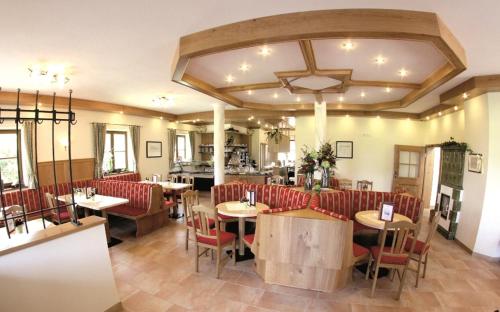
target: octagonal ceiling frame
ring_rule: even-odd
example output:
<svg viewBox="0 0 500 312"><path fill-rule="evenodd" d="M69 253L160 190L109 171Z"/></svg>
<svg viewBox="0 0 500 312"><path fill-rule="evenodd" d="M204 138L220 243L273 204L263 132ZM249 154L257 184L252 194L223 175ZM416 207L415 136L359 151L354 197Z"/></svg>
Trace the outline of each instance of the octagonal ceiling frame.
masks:
<svg viewBox="0 0 500 312"><path fill-rule="evenodd" d="M298 105L293 103L276 105L264 103L256 103L244 101L230 94L232 92L283 87L283 80L275 82L266 82L248 85L217 88L186 73L187 66L191 58L225 51L290 41L298 41L307 66L306 72L312 73L317 70L310 40L346 38L411 40L429 42L440 51L446 61L445 65L435 71L420 84L379 81L345 81L342 87L357 86L378 86L413 89L400 100L368 104L343 103L339 104L329 103L327 107L332 110L367 111L378 111L406 107L439 86L448 81L466 69L466 59L464 49L450 31L435 13L414 11L377 9L346 9L344 10L326 10L291 13L253 19L213 28L181 37L174 64L172 80L218 99L239 108L273 110L304 110L309 111L313 109L313 103L305 103ZM316 100L322 100L317 95Z"/></svg>

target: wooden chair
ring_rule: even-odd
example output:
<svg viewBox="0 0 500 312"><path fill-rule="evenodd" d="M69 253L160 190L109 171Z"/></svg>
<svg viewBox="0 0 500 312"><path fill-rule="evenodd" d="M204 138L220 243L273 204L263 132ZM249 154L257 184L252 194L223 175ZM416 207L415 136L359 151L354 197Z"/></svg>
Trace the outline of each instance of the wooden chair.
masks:
<svg viewBox="0 0 500 312"><path fill-rule="evenodd" d="M60 224L70 221L69 212L67 211L67 207L62 207L58 208L58 206L62 206L63 205L59 205L53 194L49 193L45 193L46 202L47 204L47 208L50 208L51 221L55 223Z"/></svg>
<svg viewBox="0 0 500 312"><path fill-rule="evenodd" d="M179 182L179 176L175 174L169 174L166 179L168 182L177 183Z"/></svg>
<svg viewBox="0 0 500 312"><path fill-rule="evenodd" d="M280 185L284 185L285 180L284 177L283 177L279 175L273 175L269 180L269 184L271 185L275 184Z"/></svg>
<svg viewBox="0 0 500 312"><path fill-rule="evenodd" d="M193 224L191 218L190 212L193 206L199 205L199 193L200 192L196 191L189 190L181 194L181 198L184 211L184 224L186 227L186 232L185 249L188 250L188 246L189 240L194 241L194 239L191 239L189 234L191 229L193 228ZM213 219L209 219L209 225L211 229L215 223ZM199 220L194 224L199 228Z"/></svg>
<svg viewBox="0 0 500 312"><path fill-rule="evenodd" d="M211 208L199 205L195 205L188 208L192 224L196 225L198 221L200 226L194 226L196 248L195 271L199 273L199 258L208 252L208 250L213 250L216 254L216 277L219 278L220 276L222 266L230 259L229 255L222 259L223 251L225 249L230 248L232 252L232 256L233 266L236 262L236 235L232 233L221 231L219 225L217 208ZM214 220L215 229L210 229L210 219ZM204 250L200 253L200 249Z"/></svg>
<svg viewBox="0 0 500 312"><path fill-rule="evenodd" d="M194 190L194 177L192 176L181 176L181 183L190 184L191 184L190 190Z"/></svg>
<svg viewBox="0 0 500 312"><path fill-rule="evenodd" d="M425 240L423 241L416 239L413 251L411 249L412 244L414 241L414 236L409 237L406 243L405 248L406 251L410 252L410 260L417 261L417 268L412 268L410 265L409 269L416 272L416 282L415 287L418 287L418 284L420 275L421 265L423 265L423 273L422 278L425 278L428 258L428 254L430 249L430 243L435 233L436 233L440 217L440 214L436 214L433 219L431 223L429 231Z"/></svg>
<svg viewBox="0 0 500 312"><path fill-rule="evenodd" d="M371 253L365 278L368 279L371 265L375 264L371 293L371 297L373 297L380 268L387 268L392 270L392 279L397 271L400 282L396 300L399 300L403 287L406 274L410 261L410 256L414 249L416 240L412 240L409 251L405 251L405 247L410 234L413 233L414 237L417 237L420 229L420 221L416 224L405 221L401 221L397 222L385 222L385 223L380 242L380 246L374 246L369 249ZM385 244L388 232L392 232L392 237L390 246L385 246Z"/></svg>
<svg viewBox="0 0 500 312"><path fill-rule="evenodd" d="M352 180L348 179L339 179L339 188L342 190L351 190L352 188Z"/></svg>
<svg viewBox="0 0 500 312"><path fill-rule="evenodd" d="M373 188L373 183L374 182L365 180L361 180L357 182L357 190L367 191L369 190L370 192Z"/></svg>

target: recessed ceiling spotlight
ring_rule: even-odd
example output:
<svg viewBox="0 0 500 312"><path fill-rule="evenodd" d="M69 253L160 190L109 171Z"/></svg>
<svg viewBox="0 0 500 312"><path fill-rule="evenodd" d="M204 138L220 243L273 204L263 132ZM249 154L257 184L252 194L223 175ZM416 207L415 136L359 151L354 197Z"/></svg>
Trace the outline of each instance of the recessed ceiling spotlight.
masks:
<svg viewBox="0 0 500 312"><path fill-rule="evenodd" d="M261 123L260 119L259 121L258 119L257 124L260 125Z"/></svg>
<svg viewBox="0 0 500 312"><path fill-rule="evenodd" d="M199 122L200 120L201 119L196 119L196 122Z"/></svg>
<svg viewBox="0 0 500 312"><path fill-rule="evenodd" d="M345 115L346 119L347 118L351 116L348 114Z"/></svg>
<svg viewBox="0 0 500 312"><path fill-rule="evenodd" d="M468 97L468 95L465 91L462 96L464 98L462 99L467 99Z"/></svg>
<svg viewBox="0 0 500 312"><path fill-rule="evenodd" d="M407 69L403 68L402 68L398 71L398 75L403 78L407 76L408 76L409 73Z"/></svg>
<svg viewBox="0 0 500 312"><path fill-rule="evenodd" d="M162 120L163 120L163 116L160 116L159 119Z"/></svg>
<svg viewBox="0 0 500 312"><path fill-rule="evenodd" d="M279 96L276 92L271 96L275 99L277 99Z"/></svg>
<svg viewBox="0 0 500 312"><path fill-rule="evenodd" d="M364 98L366 97L366 94L363 90L360 95L363 99Z"/></svg>
<svg viewBox="0 0 500 312"><path fill-rule="evenodd" d="M376 118L379 119L380 119L380 115L377 115Z"/></svg>
<svg viewBox="0 0 500 312"><path fill-rule="evenodd" d="M245 62L241 64L239 68L239 70L243 72L247 72L251 67L251 65Z"/></svg>
<svg viewBox="0 0 500 312"><path fill-rule="evenodd" d="M194 120L191 122L195 123L198 121Z"/></svg>
<svg viewBox="0 0 500 312"><path fill-rule="evenodd" d="M249 121L254 119L254 116L250 116L248 119Z"/></svg>
<svg viewBox="0 0 500 312"><path fill-rule="evenodd" d="M226 75L225 80L227 83L231 83L234 82L235 79L234 76L233 77L230 73L229 75Z"/></svg>
<svg viewBox="0 0 500 312"><path fill-rule="evenodd" d="M281 119L284 120L286 119L285 116L281 116Z"/></svg>
<svg viewBox="0 0 500 312"><path fill-rule="evenodd" d="M458 106L454 106L454 110L457 111L458 110Z"/></svg>
<svg viewBox="0 0 500 312"><path fill-rule="evenodd" d="M268 128L270 126L267 124L265 124L265 127Z"/></svg>
<svg viewBox="0 0 500 312"><path fill-rule="evenodd" d="M341 49L348 51L355 49L353 48L355 47L353 42L349 40L342 42L340 48L341 46Z"/></svg>
<svg viewBox="0 0 500 312"><path fill-rule="evenodd" d="M411 118L407 117L407 121L410 121L410 119Z"/></svg>
<svg viewBox="0 0 500 312"><path fill-rule="evenodd" d="M438 116L442 116L442 112L440 112L439 111Z"/></svg>
<svg viewBox="0 0 500 312"><path fill-rule="evenodd" d="M430 117L428 116L427 115L426 120L430 120Z"/></svg>
<svg viewBox="0 0 500 312"><path fill-rule="evenodd" d="M374 60L375 64L380 65L382 65L386 63L387 59L381 55L379 55L374 58Z"/></svg>
<svg viewBox="0 0 500 312"><path fill-rule="evenodd" d="M393 90L389 87L386 87L384 91L387 93L389 93Z"/></svg>
<svg viewBox="0 0 500 312"><path fill-rule="evenodd" d="M264 57L266 57L270 55L272 51L267 45L263 45L265 46L262 46L259 50L258 54Z"/></svg>
<svg viewBox="0 0 500 312"><path fill-rule="evenodd" d="M123 114L123 111L118 112L121 114Z"/></svg>
<svg viewBox="0 0 500 312"><path fill-rule="evenodd" d="M338 99L339 102L343 102L345 100L344 96L339 96Z"/></svg>
<svg viewBox="0 0 500 312"><path fill-rule="evenodd" d="M247 94L250 95L254 94L253 93L253 90L247 90Z"/></svg>
<svg viewBox="0 0 500 312"><path fill-rule="evenodd" d="M300 102L301 101L301 97L299 96L296 97L296 102Z"/></svg>

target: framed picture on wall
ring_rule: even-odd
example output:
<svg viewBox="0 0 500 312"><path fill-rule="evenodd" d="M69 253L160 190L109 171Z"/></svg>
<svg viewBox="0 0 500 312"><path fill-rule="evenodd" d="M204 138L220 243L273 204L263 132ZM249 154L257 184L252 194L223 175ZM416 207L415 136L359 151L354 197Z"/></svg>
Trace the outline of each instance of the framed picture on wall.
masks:
<svg viewBox="0 0 500 312"><path fill-rule="evenodd" d="M162 142L158 141L146 141L146 157L149 158L158 158L162 157Z"/></svg>
<svg viewBox="0 0 500 312"><path fill-rule="evenodd" d="M353 157L353 141L336 141L336 156L337 158L341 158L352 159Z"/></svg>
<svg viewBox="0 0 500 312"><path fill-rule="evenodd" d="M470 153L468 159L468 171L470 172L481 173L482 171L482 154L476 154Z"/></svg>

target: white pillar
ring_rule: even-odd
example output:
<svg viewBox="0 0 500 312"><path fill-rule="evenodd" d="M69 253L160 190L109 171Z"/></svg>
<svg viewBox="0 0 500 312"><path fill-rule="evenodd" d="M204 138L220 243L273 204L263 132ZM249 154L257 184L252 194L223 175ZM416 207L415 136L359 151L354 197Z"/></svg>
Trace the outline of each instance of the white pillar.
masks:
<svg viewBox="0 0 500 312"><path fill-rule="evenodd" d="M319 150L320 145L326 142L326 121L327 117L326 104L324 101L319 103L315 102L314 106L315 126L315 148Z"/></svg>
<svg viewBox="0 0 500 312"><path fill-rule="evenodd" d="M224 109L225 103L219 102L213 104L214 110L214 161L214 185L224 184L224 171L225 167L224 163L225 141L225 134L224 130L225 114Z"/></svg>

